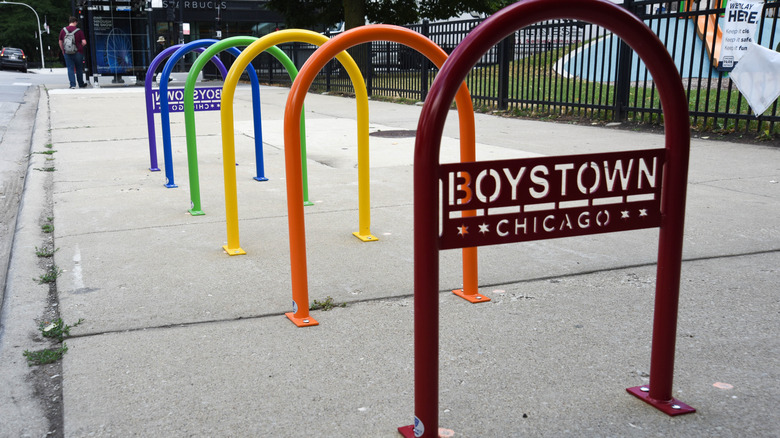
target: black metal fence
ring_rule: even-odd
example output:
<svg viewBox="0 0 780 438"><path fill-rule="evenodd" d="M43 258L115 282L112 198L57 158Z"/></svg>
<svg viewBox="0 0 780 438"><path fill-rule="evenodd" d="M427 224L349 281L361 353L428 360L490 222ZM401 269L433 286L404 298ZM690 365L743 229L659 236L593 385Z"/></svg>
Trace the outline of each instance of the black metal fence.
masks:
<svg viewBox="0 0 780 438"><path fill-rule="evenodd" d="M593 24L571 20L555 20L535 24L519 30L488 51L472 70L466 81L476 109L483 110L506 110L518 115L554 118L567 117L660 124L664 121L657 90L645 66L626 44L606 30ZM716 70L717 58L710 47L717 47L715 21L707 20L725 13L725 8L696 9L685 2L660 2L653 0L626 0L623 5L648 24L667 48L679 70L690 102L691 123L695 129L727 133L740 132L768 138L780 135L780 113L777 100L757 118L727 73ZM381 41L363 45L362 49L370 53L369 67L363 70L369 95L423 101L438 70L417 52L393 42ZM449 53L481 20L414 24L408 27L426 36ZM758 45L780 51L780 1L766 1L753 39ZM313 85L314 90L348 94L354 92L350 81L334 59L317 77ZM291 79L277 61L265 54L253 61L259 77L268 83L289 84ZM305 44L289 44L281 46L300 68L316 47Z"/></svg>

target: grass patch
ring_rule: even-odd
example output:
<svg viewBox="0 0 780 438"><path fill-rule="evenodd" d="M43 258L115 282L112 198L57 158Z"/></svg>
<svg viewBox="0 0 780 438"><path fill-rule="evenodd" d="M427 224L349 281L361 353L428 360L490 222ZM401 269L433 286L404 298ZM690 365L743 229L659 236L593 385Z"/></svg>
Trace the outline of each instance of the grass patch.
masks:
<svg viewBox="0 0 780 438"><path fill-rule="evenodd" d="M506 87L507 115L544 120L587 121L602 123L614 121L617 96L622 94L615 85L613 77L605 70L588 80L572 76L565 77L557 72L556 65L565 57L570 56L569 63L576 70L583 68L587 70L596 59L584 58L576 50L592 41L585 41L533 52L520 49L516 54L519 58L509 62L506 76L500 75L498 65L479 65L471 70L466 79L475 111L489 113L498 110L499 89ZM741 134L759 141L772 141L780 138L780 123L756 120L746 100L726 76L708 80L696 78L683 78L689 107L692 131L724 135ZM664 120L659 94L650 77L632 72L623 108L624 114L620 121L648 125L664 125ZM380 69L374 72L371 78L371 99L410 103L420 100L422 84L420 70L396 70L384 72ZM330 83L330 91L351 90L351 86L334 74ZM435 68L430 68L427 77L429 87L438 72ZM325 81L321 80L311 88L325 91ZM763 114L777 115L777 102ZM507 81L501 85L501 77Z"/></svg>
<svg viewBox="0 0 780 438"><path fill-rule="evenodd" d="M68 346L64 343L60 348L52 348L34 351L24 350L23 355L27 360L28 366L49 364L60 360L68 350Z"/></svg>
<svg viewBox="0 0 780 438"><path fill-rule="evenodd" d="M47 167L43 168L34 168L34 170L46 172L52 172L56 171L56 168L54 167Z"/></svg>
<svg viewBox="0 0 780 438"><path fill-rule="evenodd" d="M332 309L336 307L345 307L348 305L345 303L338 303L334 301L332 297L328 296L324 301L319 301L315 299L309 309L310 310L320 310L327 311Z"/></svg>
<svg viewBox="0 0 780 438"><path fill-rule="evenodd" d="M418 101L417 99L413 99L397 96L373 95L370 100L378 101L396 103L412 105L417 103Z"/></svg>
<svg viewBox="0 0 780 438"><path fill-rule="evenodd" d="M34 154L41 154L48 155L52 155L58 151L51 149L49 150L37 152L34 152Z"/></svg>

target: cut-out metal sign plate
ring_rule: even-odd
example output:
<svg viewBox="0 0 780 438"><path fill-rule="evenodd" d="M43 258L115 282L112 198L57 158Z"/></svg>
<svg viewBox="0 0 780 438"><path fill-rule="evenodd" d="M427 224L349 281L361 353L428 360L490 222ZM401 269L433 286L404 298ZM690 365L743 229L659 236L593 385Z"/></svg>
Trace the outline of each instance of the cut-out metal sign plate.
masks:
<svg viewBox="0 0 780 438"><path fill-rule="evenodd" d="M194 111L220 111L222 87L200 87L194 89ZM168 104L169 112L184 112L184 88L173 88L167 90ZM152 89L152 111L155 113L160 113L160 94L159 89Z"/></svg>
<svg viewBox="0 0 780 438"><path fill-rule="evenodd" d="M661 149L591 154L445 164L440 165L441 209L440 249L462 248L658 227L661 222L660 202L665 150Z"/></svg>

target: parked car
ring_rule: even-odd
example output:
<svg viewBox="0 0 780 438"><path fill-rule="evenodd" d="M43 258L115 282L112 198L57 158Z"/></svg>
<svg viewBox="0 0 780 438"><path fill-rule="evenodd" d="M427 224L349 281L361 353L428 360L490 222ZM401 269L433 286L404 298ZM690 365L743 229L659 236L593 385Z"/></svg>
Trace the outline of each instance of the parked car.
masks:
<svg viewBox="0 0 780 438"><path fill-rule="evenodd" d="M27 58L24 53L23 50L18 48L4 47L0 52L0 69L12 68L17 69L23 72L27 72Z"/></svg>

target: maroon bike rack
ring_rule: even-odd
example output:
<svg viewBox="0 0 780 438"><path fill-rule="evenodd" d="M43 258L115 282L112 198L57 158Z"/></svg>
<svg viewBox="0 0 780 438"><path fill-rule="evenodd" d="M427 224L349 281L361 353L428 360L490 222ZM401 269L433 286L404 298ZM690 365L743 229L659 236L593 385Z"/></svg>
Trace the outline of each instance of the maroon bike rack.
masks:
<svg viewBox="0 0 780 438"><path fill-rule="evenodd" d="M628 392L669 415L696 412L693 408L672 397L672 390L690 139L688 104L679 74L665 47L651 30L634 15L607 0L524 0L499 11L473 30L454 51L432 84L418 123L414 160L414 290L415 424L398 428L405 437L438 436L439 351L439 250L653 227L659 227L659 246L649 385L629 388ZM483 54L514 31L540 21L554 19L575 19L590 22L611 30L630 46L647 65L661 98L665 129L664 149L440 165L438 158L445 119L458 87ZM441 235L439 228L439 183L443 188ZM456 212L467 209L483 211L475 217L463 217ZM502 214L491 215L487 207L501 207ZM506 213L508 207L518 211Z"/></svg>

